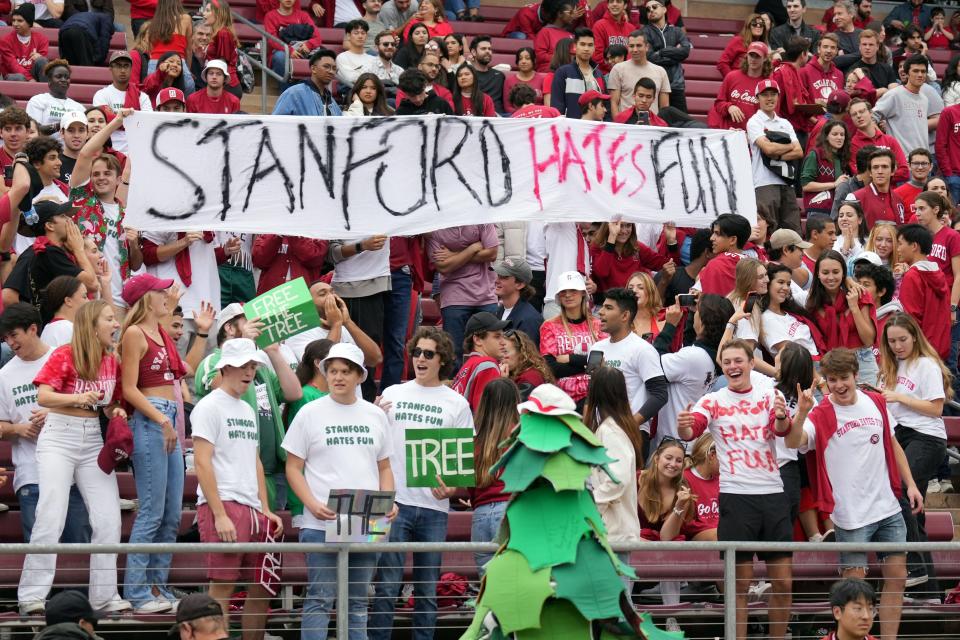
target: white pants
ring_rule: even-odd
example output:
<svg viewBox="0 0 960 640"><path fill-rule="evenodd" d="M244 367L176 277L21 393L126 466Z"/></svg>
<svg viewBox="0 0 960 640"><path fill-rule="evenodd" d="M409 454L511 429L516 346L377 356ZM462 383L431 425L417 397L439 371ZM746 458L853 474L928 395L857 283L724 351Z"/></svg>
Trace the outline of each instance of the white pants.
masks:
<svg viewBox="0 0 960 640"><path fill-rule="evenodd" d="M95 418L81 418L50 412L38 439L37 450L40 495L36 511L36 520L30 544L55 544L59 540L65 524L71 485L75 482L87 506L92 532L91 543L120 543L121 527L118 487L115 473L105 474L97 465L97 457L103 445L99 420ZM18 591L18 602L45 601L54 580L57 556L53 554L28 554L25 558ZM91 554L90 561L89 599L95 609L103 607L117 596L117 554Z"/></svg>

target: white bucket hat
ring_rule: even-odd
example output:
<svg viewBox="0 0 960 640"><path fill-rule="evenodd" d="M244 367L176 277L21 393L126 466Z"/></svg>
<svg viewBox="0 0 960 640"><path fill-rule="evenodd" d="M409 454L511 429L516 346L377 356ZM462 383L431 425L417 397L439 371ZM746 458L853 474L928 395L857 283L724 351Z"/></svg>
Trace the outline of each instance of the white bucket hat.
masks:
<svg viewBox="0 0 960 640"><path fill-rule="evenodd" d="M357 365L362 369L361 383L365 381L367 377L367 370L364 364L364 356L362 350L355 345L347 343L337 343L332 346L327 355L320 363L321 372L326 376L326 364L328 360L335 359L344 359Z"/></svg>
<svg viewBox="0 0 960 640"><path fill-rule="evenodd" d="M221 350L221 355L220 359L217 363L216 368L221 369L226 366L241 367L250 362L255 362L259 365L268 365L269 363L264 353L258 349L253 341L247 338L234 338L223 343Z"/></svg>
<svg viewBox="0 0 960 640"><path fill-rule="evenodd" d="M562 291L567 290L577 290L586 293L587 291L586 281L583 275L576 271L567 271L559 274L557 281L555 300L559 306L560 302L559 297Z"/></svg>
<svg viewBox="0 0 960 640"><path fill-rule="evenodd" d="M518 413L528 412L551 416L571 415L579 418L580 414L576 410L576 405L569 395L553 384L545 383L535 388L530 395L528 400L518 405Z"/></svg>

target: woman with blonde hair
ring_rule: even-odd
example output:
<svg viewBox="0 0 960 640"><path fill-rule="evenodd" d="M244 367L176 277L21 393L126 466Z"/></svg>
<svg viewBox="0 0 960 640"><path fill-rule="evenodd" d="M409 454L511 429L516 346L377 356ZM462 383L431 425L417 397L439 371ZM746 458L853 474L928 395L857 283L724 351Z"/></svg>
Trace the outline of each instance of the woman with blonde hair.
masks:
<svg viewBox="0 0 960 640"><path fill-rule="evenodd" d="M111 305L101 300L94 300L83 305L76 314L72 342L55 349L34 379L39 405L49 410L38 439L36 452L40 494L30 544L47 545L58 542L65 523L71 486L75 483L88 510L93 544L119 545L121 528L118 485L112 465L104 469L98 462L104 444L100 423L101 410L108 418L125 418L119 384L120 366L114 353L114 333L120 328ZM24 560L18 591L19 610L23 616L42 612L55 576L57 560L56 554L28 554ZM90 556L89 600L94 610L100 613L120 612L131 609L130 603L121 599L117 589L116 554L96 553Z"/></svg>
<svg viewBox="0 0 960 640"><path fill-rule="evenodd" d="M669 234L666 245L674 249L672 254L659 254L638 241L636 226L632 222L622 221L603 222L593 236L590 247L592 271L591 276L596 283L599 294L611 288L626 287L630 274L640 271L650 272L661 270L668 262L679 263L679 247L676 241L676 227L664 227Z"/></svg>
<svg viewBox="0 0 960 640"><path fill-rule="evenodd" d="M745 258L738 262L735 272L735 288L727 297L733 305L735 312L728 323L720 345L725 344L735 338L744 340L755 350L760 342L762 309L760 303L760 298L768 293L769 278L766 266L757 259ZM760 358L754 358L755 368L758 372L771 377L775 374L774 367Z"/></svg>
<svg viewBox="0 0 960 640"><path fill-rule="evenodd" d="M864 246L864 250L874 252L881 258L883 265L892 270L896 265L900 263L897 250L896 231L896 225L887 221L878 221L870 231Z"/></svg>
<svg viewBox="0 0 960 640"><path fill-rule="evenodd" d="M663 308L663 303L660 291L649 273L642 271L637 271L630 276L627 282L626 288L634 292L637 298L637 314L634 319L634 332L646 339L652 341L661 331L666 321L662 314Z"/></svg>
<svg viewBox="0 0 960 640"><path fill-rule="evenodd" d="M193 23L191 17L184 9L181 0L158 0L156 11L149 23L148 31L149 53L150 58L147 68L147 77L155 73L162 58L166 58L169 52L180 58L185 95L190 95L195 89L194 79L189 72L193 55L192 38ZM134 78L140 85L140 76Z"/></svg>
<svg viewBox="0 0 960 640"><path fill-rule="evenodd" d="M561 309L559 315L542 323L540 330L540 351L557 380L557 385L578 404L585 398L589 384L589 377L586 373L587 356L593 344L608 336L600 329L600 320L591 315L585 277L576 271L562 272L558 277L556 300Z"/></svg>
<svg viewBox="0 0 960 640"><path fill-rule="evenodd" d="M511 494L503 492L504 483L490 471L503 452L499 446L516 426L519 421L517 406L521 401L517 386L510 379L500 378L488 383L482 393L475 417L475 461L476 486L468 490L474 511L471 530L471 542L489 542L493 540L500 528ZM474 553L478 571L482 574L486 563L492 558L493 553Z"/></svg>
<svg viewBox="0 0 960 640"><path fill-rule="evenodd" d="M555 379L549 367L533 341L527 334L519 330L510 329L504 332L505 344L504 356L501 363L501 370L504 376L514 381L528 395L530 390L546 382L555 383Z"/></svg>
<svg viewBox="0 0 960 640"><path fill-rule="evenodd" d="M134 444L133 461L139 507L129 540L138 543L175 543L179 529L183 497L184 467L180 439L176 430L177 404L175 387L186 372L173 342L160 323L172 312L170 289L175 285L172 279L163 280L149 274L141 274L126 281L123 290L123 300L130 307L121 336L121 365L123 398L135 409L130 423ZM138 613L159 613L171 609L177 599L167 585L172 554L128 553L124 594Z"/></svg>
<svg viewBox="0 0 960 640"><path fill-rule="evenodd" d="M202 9L203 21L213 32L205 53L205 57L207 61L218 59L226 61L228 71L228 76L224 89L241 99L243 93L240 84L238 69L238 50L239 42L236 35L230 7L225 0L209 0Z"/></svg>

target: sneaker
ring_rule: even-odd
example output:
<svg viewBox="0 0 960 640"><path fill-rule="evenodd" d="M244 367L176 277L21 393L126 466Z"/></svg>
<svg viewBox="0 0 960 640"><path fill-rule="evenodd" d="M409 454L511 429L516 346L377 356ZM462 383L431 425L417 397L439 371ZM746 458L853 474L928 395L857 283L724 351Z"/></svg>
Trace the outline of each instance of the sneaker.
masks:
<svg viewBox="0 0 960 640"><path fill-rule="evenodd" d="M122 497L119 501L121 511L132 511L137 510L138 506L138 501L134 499L122 499Z"/></svg>
<svg viewBox="0 0 960 640"><path fill-rule="evenodd" d="M665 626L666 631L671 632L681 632L682 630L676 618L672 617L668 617L666 621Z"/></svg>
<svg viewBox="0 0 960 640"><path fill-rule="evenodd" d="M822 536L821 542L836 542L836 534L834 529L828 529Z"/></svg>
<svg viewBox="0 0 960 640"><path fill-rule="evenodd" d="M940 485L941 493L954 493L955 491L954 487L950 479L940 480Z"/></svg>
<svg viewBox="0 0 960 640"><path fill-rule="evenodd" d="M925 597L927 596L913 597L905 594L903 598L904 604L910 604L918 606L933 606L942 604L940 597Z"/></svg>
<svg viewBox="0 0 960 640"><path fill-rule="evenodd" d="M644 596L652 596L659 597L661 594L660 583L658 583L652 587L640 591L639 593Z"/></svg>
<svg viewBox="0 0 960 640"><path fill-rule="evenodd" d="M136 613L141 614L155 614L167 612L171 609L171 603L164 599L157 598L147 601L135 609Z"/></svg>
<svg viewBox="0 0 960 640"><path fill-rule="evenodd" d="M934 494L941 493L942 489L941 483L936 479L929 480L926 492L928 494Z"/></svg>
<svg viewBox="0 0 960 640"><path fill-rule="evenodd" d="M45 614L45 603L42 599L33 601L23 602L19 603L19 612L21 616L27 616L36 615L41 616Z"/></svg>
<svg viewBox="0 0 960 640"><path fill-rule="evenodd" d="M104 605L95 609L99 613L104 614L113 613L117 613L132 610L132 605L127 601L123 599L117 594L113 599L108 602Z"/></svg>
<svg viewBox="0 0 960 640"><path fill-rule="evenodd" d="M928 582L929 577L925 569L921 568L916 568L909 571L905 584L906 588L914 587Z"/></svg>
<svg viewBox="0 0 960 640"><path fill-rule="evenodd" d="M819 533L818 533L811 536L809 538L809 542L818 543L823 541L823 535Z"/></svg>
<svg viewBox="0 0 960 640"><path fill-rule="evenodd" d="M9 511L10 509L9 505L8 505L4 503L0 503L0 513Z"/></svg>
<svg viewBox="0 0 960 640"><path fill-rule="evenodd" d="M772 584L765 581L761 581L754 585L751 585L748 591L748 602L761 602L772 588Z"/></svg>

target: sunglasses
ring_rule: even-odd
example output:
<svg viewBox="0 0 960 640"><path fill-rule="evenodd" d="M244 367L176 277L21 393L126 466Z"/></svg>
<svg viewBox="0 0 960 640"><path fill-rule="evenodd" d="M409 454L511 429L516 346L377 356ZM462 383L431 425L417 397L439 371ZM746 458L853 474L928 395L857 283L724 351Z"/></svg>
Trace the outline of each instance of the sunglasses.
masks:
<svg viewBox="0 0 960 640"><path fill-rule="evenodd" d="M662 439L657 448L657 451L663 450L669 446L677 446L686 452L686 442L677 438L670 436L666 436L662 438Z"/></svg>
<svg viewBox="0 0 960 640"><path fill-rule="evenodd" d="M416 346L411 353L412 358L416 359L422 356L428 360L432 360L437 354L435 350L422 349Z"/></svg>
<svg viewBox="0 0 960 640"><path fill-rule="evenodd" d="M396 43L392 41L389 41L385 42L381 42L380 45L387 48L392 47L396 47Z"/></svg>
<svg viewBox="0 0 960 640"><path fill-rule="evenodd" d="M765 23L761 20L756 20L750 23L750 27L765 26Z"/></svg>

